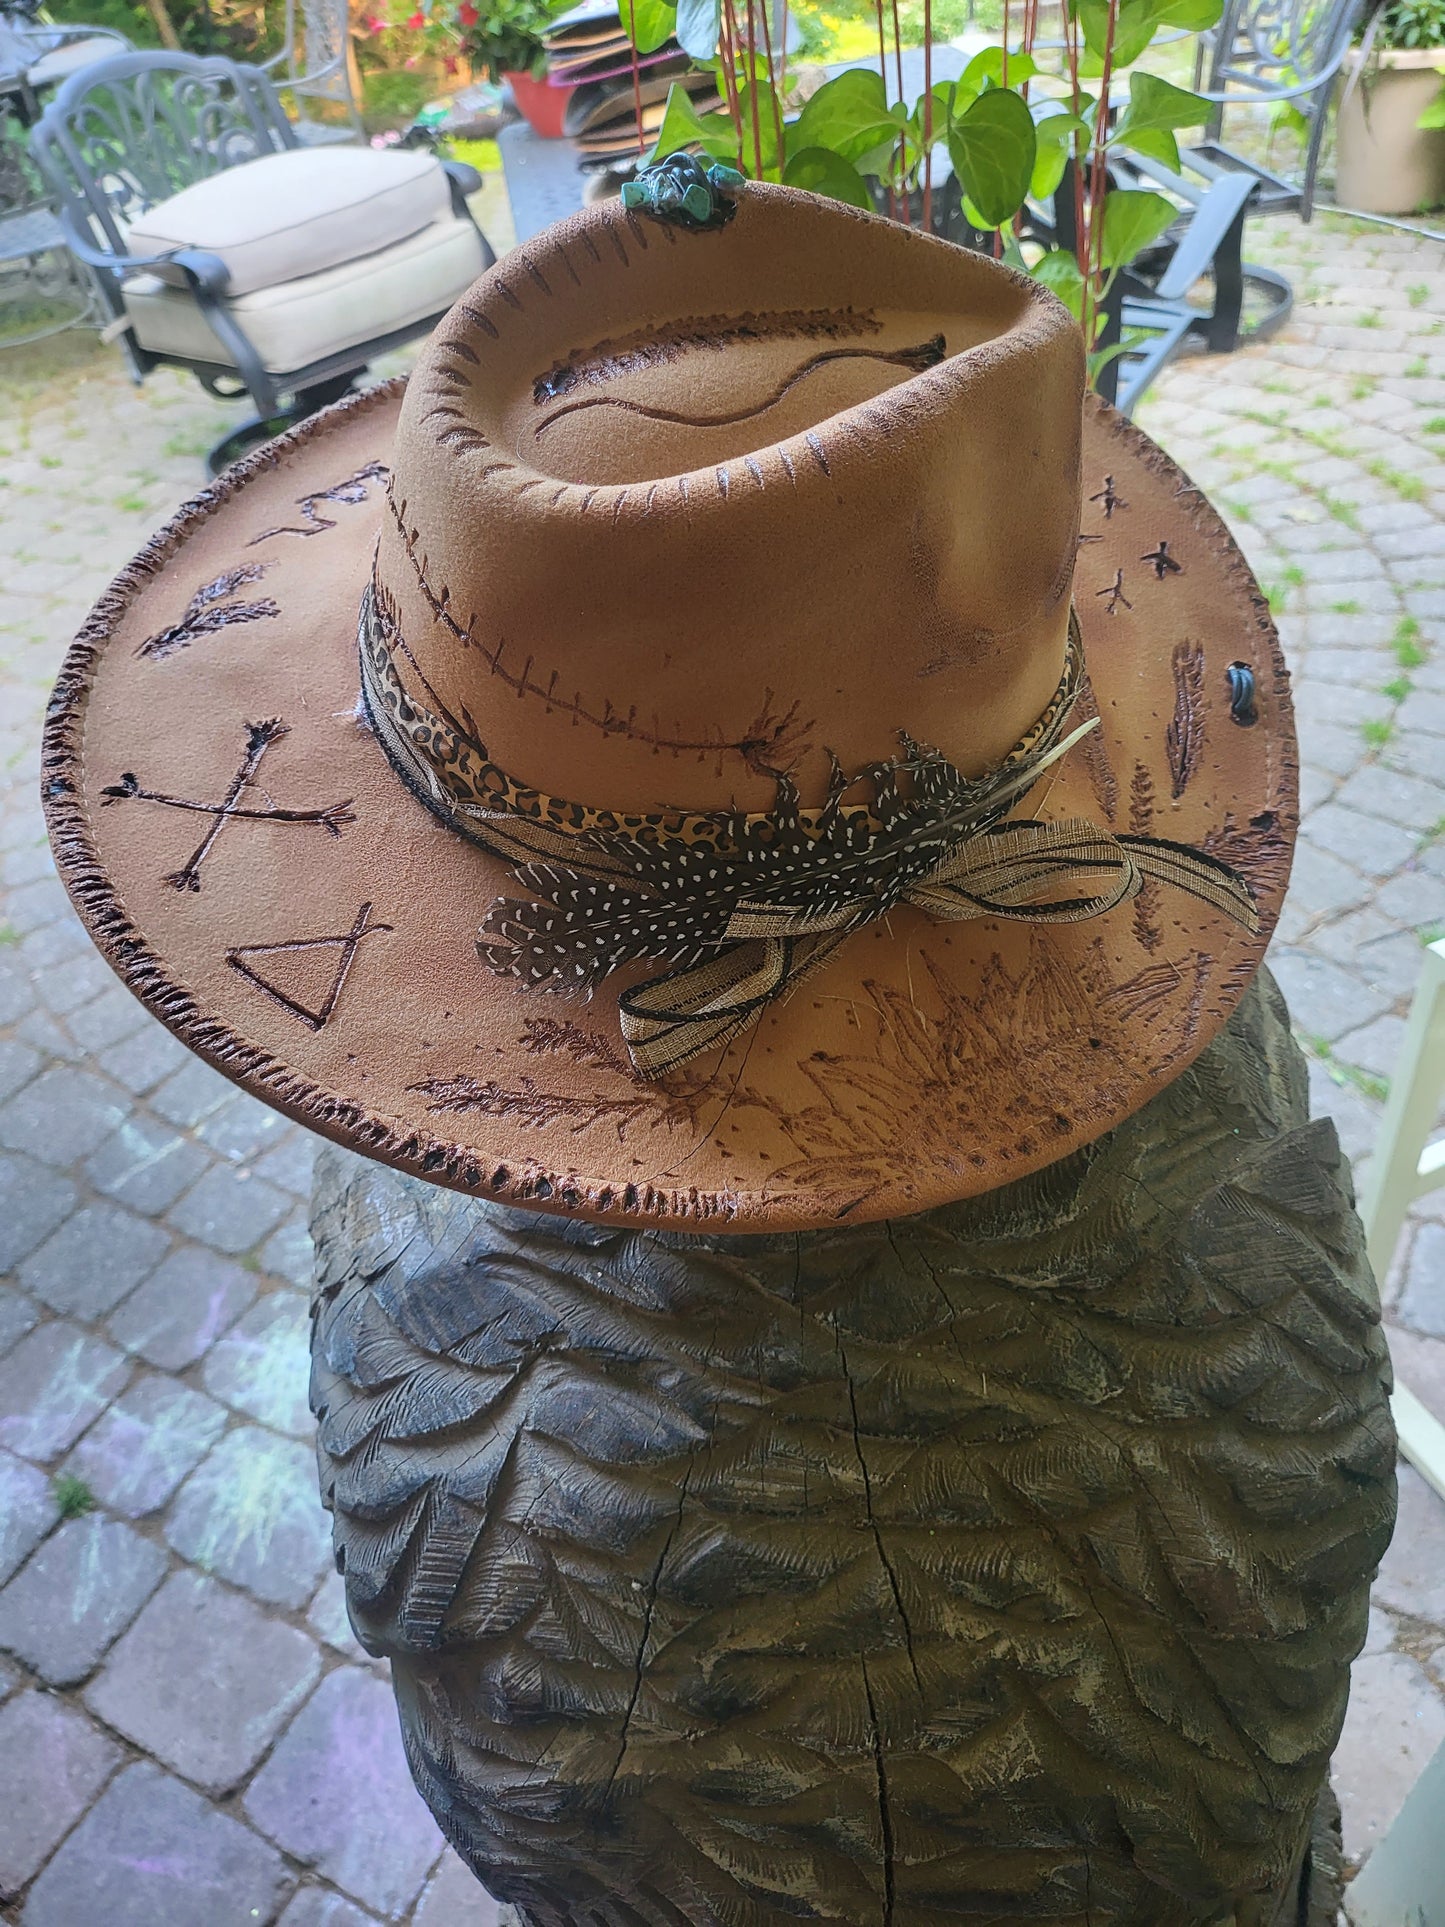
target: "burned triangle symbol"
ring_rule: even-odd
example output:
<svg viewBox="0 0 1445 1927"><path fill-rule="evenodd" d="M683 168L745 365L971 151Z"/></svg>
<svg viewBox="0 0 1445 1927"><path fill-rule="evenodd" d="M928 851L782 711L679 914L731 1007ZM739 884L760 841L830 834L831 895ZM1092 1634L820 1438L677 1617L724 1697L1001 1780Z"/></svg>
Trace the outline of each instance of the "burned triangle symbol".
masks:
<svg viewBox="0 0 1445 1927"><path fill-rule="evenodd" d="M350 931L343 935L300 938L234 947L226 952L226 962L251 984L310 1029L319 1031L333 1014L360 944L368 936L392 930L392 926L370 920L371 902L361 905ZM270 959L264 973L253 960Z"/></svg>

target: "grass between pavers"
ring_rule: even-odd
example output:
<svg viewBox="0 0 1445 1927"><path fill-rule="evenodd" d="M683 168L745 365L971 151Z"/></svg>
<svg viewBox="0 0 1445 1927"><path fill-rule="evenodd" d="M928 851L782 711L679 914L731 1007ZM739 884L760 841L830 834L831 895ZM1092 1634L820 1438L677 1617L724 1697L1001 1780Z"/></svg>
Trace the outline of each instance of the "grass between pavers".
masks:
<svg viewBox="0 0 1445 1927"><path fill-rule="evenodd" d="M93 1510L97 1503L95 1496L84 1480L74 1474L61 1473L52 1482L52 1496L61 1519L68 1520L78 1518Z"/></svg>
<svg viewBox="0 0 1445 1927"><path fill-rule="evenodd" d="M1298 1039L1310 1053L1320 1061L1332 1081L1342 1087L1352 1088L1374 1101L1383 1102L1388 1098L1390 1086L1389 1080L1338 1059L1329 1040L1321 1036L1301 1032Z"/></svg>

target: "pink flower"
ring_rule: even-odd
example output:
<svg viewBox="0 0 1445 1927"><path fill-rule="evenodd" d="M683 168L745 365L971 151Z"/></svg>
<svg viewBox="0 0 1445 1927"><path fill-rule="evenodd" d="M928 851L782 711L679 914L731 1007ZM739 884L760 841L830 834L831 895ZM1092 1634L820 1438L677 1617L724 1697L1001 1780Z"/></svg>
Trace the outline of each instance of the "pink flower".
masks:
<svg viewBox="0 0 1445 1927"><path fill-rule="evenodd" d="M365 22L366 28L370 34L375 35L382 33L387 29L388 23L384 18L373 16Z"/></svg>
<svg viewBox="0 0 1445 1927"><path fill-rule="evenodd" d="M458 18L462 28L470 28L476 25L479 18L479 9L469 0L461 0L458 12Z"/></svg>
<svg viewBox="0 0 1445 1927"><path fill-rule="evenodd" d="M409 29L420 29L426 25L426 15L420 10L416 10L408 17L405 24Z"/></svg>

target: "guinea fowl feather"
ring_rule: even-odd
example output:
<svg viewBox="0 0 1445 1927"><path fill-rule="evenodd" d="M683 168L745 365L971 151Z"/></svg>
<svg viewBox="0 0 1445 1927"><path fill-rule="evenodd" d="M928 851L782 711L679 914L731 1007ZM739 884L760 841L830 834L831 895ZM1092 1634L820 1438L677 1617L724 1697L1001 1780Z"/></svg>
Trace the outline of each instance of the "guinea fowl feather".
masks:
<svg viewBox="0 0 1445 1927"><path fill-rule="evenodd" d="M1301 1854L1331 1858L1319 1801L1393 1508L1387 1360L1348 1180L1331 1126L1307 1121L1303 1070L1278 995L1262 974L1223 1033L1177 1081L1107 1137L1031 1178L914 1220L749 1240L588 1226L444 1195L388 1170L321 1160L314 1213L321 1267L313 1366L323 1472L358 1628L391 1661L413 1773L451 1840L528 1927L1293 1927L1314 1904Z"/></svg>

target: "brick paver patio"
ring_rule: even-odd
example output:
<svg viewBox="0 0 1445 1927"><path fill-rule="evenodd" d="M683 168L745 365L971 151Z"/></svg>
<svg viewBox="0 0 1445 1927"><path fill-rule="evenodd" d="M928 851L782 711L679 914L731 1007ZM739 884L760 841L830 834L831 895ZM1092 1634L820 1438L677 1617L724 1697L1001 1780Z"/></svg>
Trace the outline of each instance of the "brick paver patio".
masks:
<svg viewBox="0 0 1445 1927"><path fill-rule="evenodd" d="M429 1927L480 1927L498 1917L443 1843L409 1784L385 1677L351 1642L317 1493L306 1399L307 1194L314 1142L192 1058L153 1023L92 951L51 868L36 794L40 717L66 643L109 576L201 478L200 457L231 413L176 374L130 389L115 351L76 335L1 358L0 508L7 565L0 641L0 1591L0 1917L37 1927L364 1927L381 1919ZM1311 1059L1314 1094L1358 1162L1368 1153L1425 939L1445 932L1445 257L1435 245L1325 217L1253 226L1253 250L1291 273L1301 300L1286 333L1236 357L1178 362L1157 385L1140 418L1224 510L1277 608L1297 681L1307 811L1291 899L1272 957ZM1351 1854L1366 1852L1445 1733L1445 1506L1406 1468L1400 1530L1382 1573L1337 1769ZM1387 1289L1396 1359L1414 1389L1445 1416L1445 1209L1417 1212Z"/></svg>

